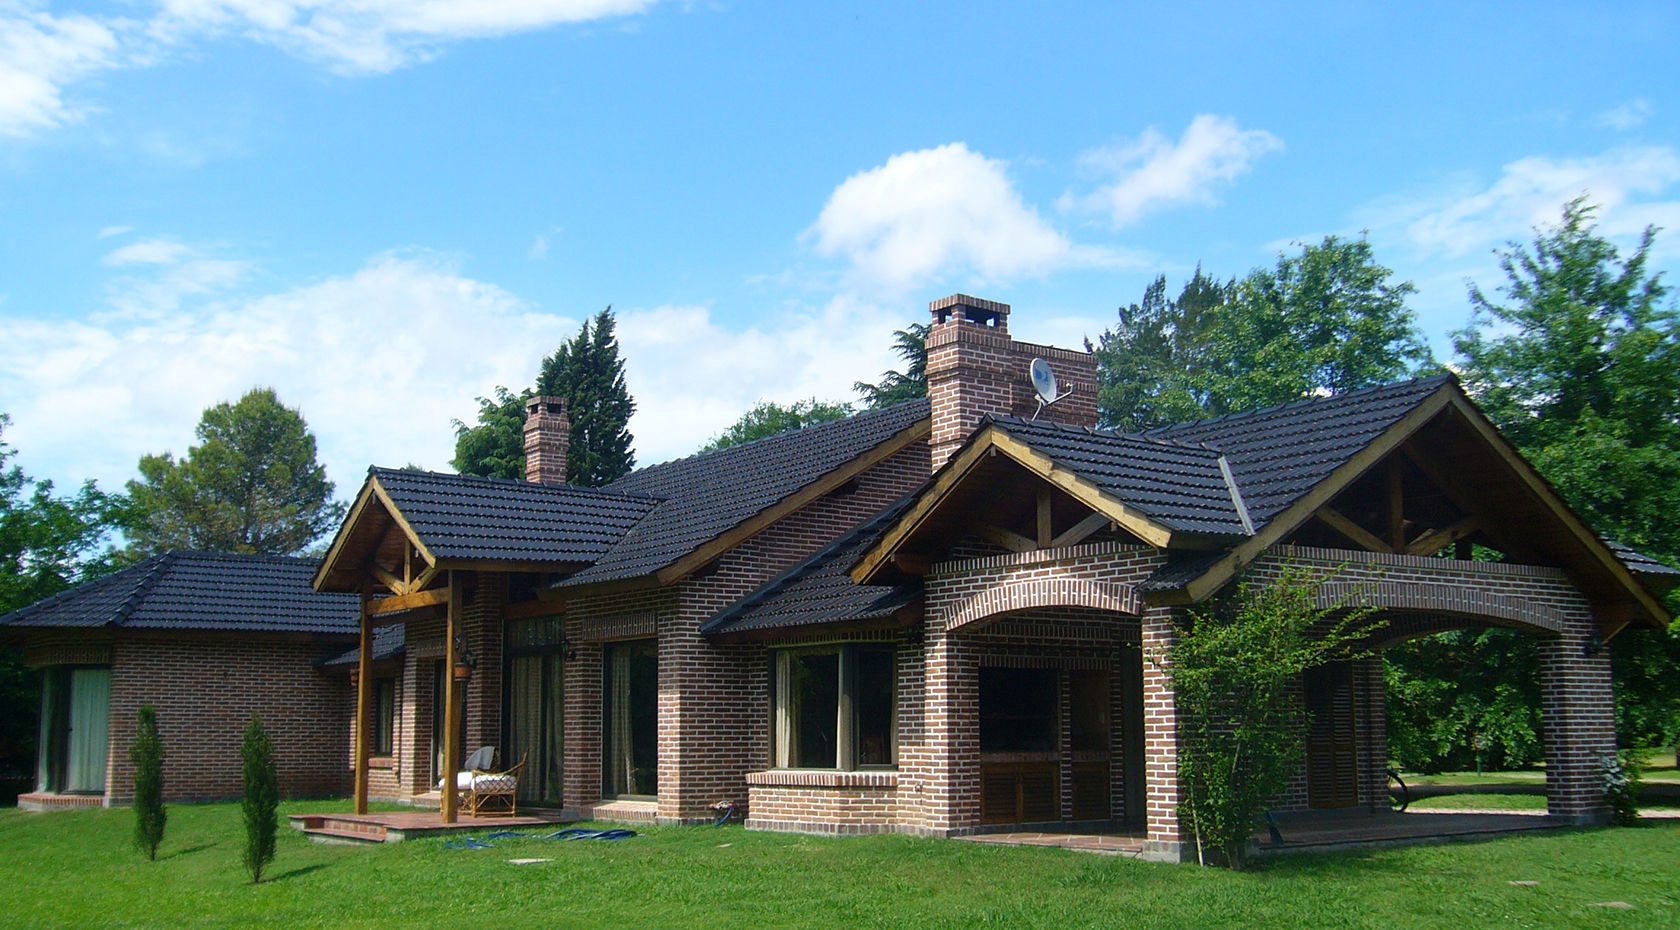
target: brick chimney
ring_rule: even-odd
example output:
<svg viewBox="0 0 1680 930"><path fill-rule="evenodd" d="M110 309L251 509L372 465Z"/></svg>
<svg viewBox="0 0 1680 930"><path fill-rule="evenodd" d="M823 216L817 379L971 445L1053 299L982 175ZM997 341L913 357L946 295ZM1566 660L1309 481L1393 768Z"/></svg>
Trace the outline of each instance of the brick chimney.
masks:
<svg viewBox="0 0 1680 930"><path fill-rule="evenodd" d="M1056 374L1061 392L1069 396L1041 412L1038 419L1085 427L1096 426L1096 359L1091 353L1015 341L1007 334L1010 305L959 294L933 301L929 306L934 321L927 340L928 356L927 373L932 412L932 466L937 471L965 441L985 414L1032 416L1038 405L1028 369L1033 358L1043 358Z"/></svg>
<svg viewBox="0 0 1680 930"><path fill-rule="evenodd" d="M526 401L527 417L524 427L525 477L527 482L552 485L566 484L570 425L565 398L553 396L533 396Z"/></svg>

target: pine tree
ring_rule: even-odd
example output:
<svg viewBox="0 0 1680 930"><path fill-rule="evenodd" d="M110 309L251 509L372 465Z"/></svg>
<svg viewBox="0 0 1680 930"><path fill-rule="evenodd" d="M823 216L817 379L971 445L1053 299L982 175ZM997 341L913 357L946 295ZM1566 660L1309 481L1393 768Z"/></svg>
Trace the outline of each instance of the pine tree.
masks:
<svg viewBox="0 0 1680 930"><path fill-rule="evenodd" d="M149 860L154 860L164 834L167 816L163 800L163 748L158 729L156 711L151 705L143 705L138 712L138 733L130 749L130 758L134 768L135 845L146 853Z"/></svg>
<svg viewBox="0 0 1680 930"><path fill-rule="evenodd" d="M628 422L636 407L624 379L624 362L619 356L613 314L609 305L591 321L586 320L575 338L544 360L535 389L535 394L565 397L571 425L567 472L569 483L590 486L605 485L628 473L634 466Z"/></svg>
<svg viewBox="0 0 1680 930"><path fill-rule="evenodd" d="M878 409L926 396L928 392L926 369L928 352L926 342L931 330L931 323L912 323L905 329L895 331L893 351L908 364L905 371L889 370L883 373L881 382L873 383L859 381L854 383L854 388L862 397L863 404L870 409Z"/></svg>
<svg viewBox="0 0 1680 930"><path fill-rule="evenodd" d="M255 883L260 883L263 869L274 858L277 827L278 785L273 755L274 747L263 726L259 715L253 714L242 743L243 785L242 811L246 834L243 862Z"/></svg>

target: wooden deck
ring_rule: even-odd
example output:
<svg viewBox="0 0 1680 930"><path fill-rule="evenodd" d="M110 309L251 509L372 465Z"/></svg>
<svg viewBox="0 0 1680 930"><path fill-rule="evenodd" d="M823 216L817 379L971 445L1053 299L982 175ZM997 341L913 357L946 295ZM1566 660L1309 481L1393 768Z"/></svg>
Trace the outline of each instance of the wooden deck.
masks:
<svg viewBox="0 0 1680 930"><path fill-rule="evenodd" d="M301 814L288 816L292 827L303 832L317 843L362 844L390 842L477 831L549 826L574 822L575 818L563 815L560 811L532 810L516 816L488 816L474 817L463 814L454 825L444 823L440 812L435 810L406 810L360 815L349 813Z"/></svg>

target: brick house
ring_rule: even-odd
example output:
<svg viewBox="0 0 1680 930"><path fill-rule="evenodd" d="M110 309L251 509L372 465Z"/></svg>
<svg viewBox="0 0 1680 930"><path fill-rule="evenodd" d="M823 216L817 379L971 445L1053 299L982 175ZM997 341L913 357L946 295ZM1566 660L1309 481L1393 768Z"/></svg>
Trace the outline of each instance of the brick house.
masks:
<svg viewBox="0 0 1680 930"><path fill-rule="evenodd" d="M154 705L165 750L165 800L174 801L225 799L242 793L239 743L252 714L260 712L277 748L276 762L282 790L294 796L343 794L350 786L342 733L350 724L351 690L347 676L328 673L320 664L357 640L357 600L351 595L318 593L309 586L316 562L306 559L171 551L0 617L0 639L22 646L25 664L43 675L35 790L19 797L20 808L42 810L126 803L132 799L133 773L128 754L141 704Z"/></svg>
<svg viewBox="0 0 1680 930"><path fill-rule="evenodd" d="M1597 538L1495 430L1448 375L1127 436L1095 430L1095 363L1090 354L1017 342L1008 335L1009 306L959 295L932 303L927 399L640 470L600 490L563 485L567 414L554 398L532 398L526 426L527 482L373 468L314 579L317 589L360 597L359 703L348 727L359 808L370 796L428 801L473 746L498 745L505 760L528 758L525 800L603 818L701 822L723 801L745 809L749 828L844 833L895 831L940 835L1072 824L1142 831L1148 856L1178 858L1175 705L1163 660L1189 610L1245 572L1264 578L1288 563L1325 569L1324 602L1353 598L1380 610L1379 646L1452 628L1499 625L1531 632L1542 663L1549 811L1587 823L1605 817L1598 760L1615 746L1607 640L1630 623L1667 623L1657 590L1680 574ZM1301 685L1312 715L1306 765L1279 810L1385 808L1384 700L1380 658L1367 658L1311 671ZM1039 414L1027 367L1043 358L1071 393ZM1504 555L1499 562L1469 560L1472 542ZM453 790L435 800L453 818Z"/></svg>

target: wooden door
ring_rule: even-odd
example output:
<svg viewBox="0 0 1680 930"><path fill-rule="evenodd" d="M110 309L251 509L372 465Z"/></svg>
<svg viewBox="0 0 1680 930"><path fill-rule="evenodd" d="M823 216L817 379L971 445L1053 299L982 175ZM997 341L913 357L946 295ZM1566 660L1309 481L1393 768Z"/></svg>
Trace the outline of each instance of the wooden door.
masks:
<svg viewBox="0 0 1680 930"><path fill-rule="evenodd" d="M1305 708L1309 716L1306 755L1309 807L1319 809L1352 807L1358 805L1358 760L1351 663L1338 662L1305 671L1303 678Z"/></svg>

